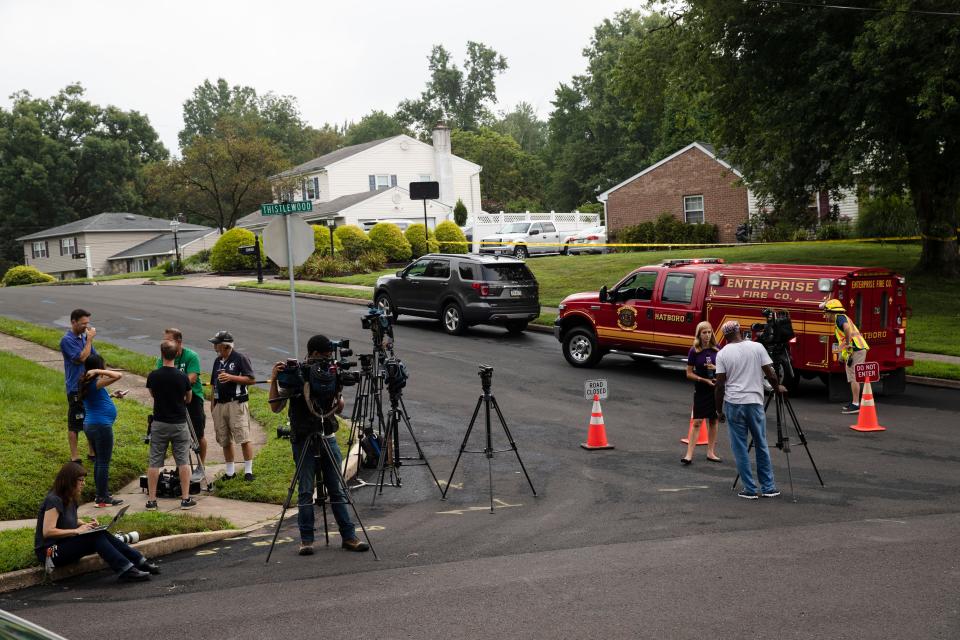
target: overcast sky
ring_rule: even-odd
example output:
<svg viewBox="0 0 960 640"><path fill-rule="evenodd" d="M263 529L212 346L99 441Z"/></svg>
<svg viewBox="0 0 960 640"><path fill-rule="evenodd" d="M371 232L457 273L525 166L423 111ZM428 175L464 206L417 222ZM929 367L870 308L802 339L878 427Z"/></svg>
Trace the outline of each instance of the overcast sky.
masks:
<svg viewBox="0 0 960 640"><path fill-rule="evenodd" d="M491 0L323 1L172 0L159 2L104 0L0 0L0 104L9 109L9 94L24 88L37 97L49 97L71 82L82 82L90 101L145 113L170 151L177 150L176 135L182 127L182 104L203 80L224 77L229 83L253 86L259 93L272 92L296 96L304 119L313 126L356 119L377 108L391 114L402 99L418 97L427 79L427 57L433 44L443 44L461 67L468 39L484 43L507 57L509 68L497 81L499 108L508 108L523 100L531 103L545 119L555 88L586 68L582 52L598 23L632 4L624 0L555 1L533 0Z"/></svg>

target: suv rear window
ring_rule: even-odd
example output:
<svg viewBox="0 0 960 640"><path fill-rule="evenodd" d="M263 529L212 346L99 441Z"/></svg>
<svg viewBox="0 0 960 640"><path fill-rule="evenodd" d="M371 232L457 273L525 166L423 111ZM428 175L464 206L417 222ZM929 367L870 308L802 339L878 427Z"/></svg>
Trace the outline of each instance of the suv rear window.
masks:
<svg viewBox="0 0 960 640"><path fill-rule="evenodd" d="M521 263L510 264L484 265L482 269L483 275L483 280L493 282L515 282L532 281L536 279L525 264Z"/></svg>

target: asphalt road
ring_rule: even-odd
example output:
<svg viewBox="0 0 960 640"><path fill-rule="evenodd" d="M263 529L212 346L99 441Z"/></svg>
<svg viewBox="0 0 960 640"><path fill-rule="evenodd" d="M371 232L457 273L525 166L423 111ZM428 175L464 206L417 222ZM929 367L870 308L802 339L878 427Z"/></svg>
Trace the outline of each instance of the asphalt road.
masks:
<svg viewBox="0 0 960 640"><path fill-rule="evenodd" d="M959 392L911 385L904 396L877 400L884 433L862 434L849 429L852 420L826 401L820 383L805 383L792 403L826 487L821 487L791 425L792 454L772 451L781 498L750 502L736 498L731 486L735 472L723 427L719 449L724 464L707 463L701 446L691 468L680 465L692 391L679 368L608 357L592 372L567 366L553 337L531 333L514 338L497 328L476 328L466 337L447 337L434 322L401 319L395 347L412 374L404 396L418 438L439 477L446 480L480 392L477 364L494 365L493 389L538 494L534 498L512 451L497 453L491 466L497 512L489 514L487 462L482 455L465 454L445 503L424 468L404 467L402 488L389 488L371 509L369 488L356 492L358 507L382 560L339 551L339 540L309 559L295 556L295 527L288 521L270 565L264 566L266 531L163 560L163 575L147 584L121 587L106 572L20 592L0 601L1 606L73 638L127 637L137 630L157 636L189 632L193 637L256 638L314 630L330 637L609 637L954 638L960 636L960 516L960 455L956 454ZM63 327L72 307L87 307L102 339L146 353L155 353L164 326L177 325L209 369L213 353L204 340L220 328L230 330L261 376L292 350L288 300L259 294L156 286L77 287L0 290L0 314ZM370 334L360 327L361 307L298 299L301 346L314 331L351 339L356 351L366 352ZM586 452L577 445L585 440L591 404L582 398L585 378L606 377L612 396L602 405L612 451ZM482 449L483 423L478 423L468 449ZM494 445L509 448L494 415ZM792 501L787 459L797 500Z"/></svg>

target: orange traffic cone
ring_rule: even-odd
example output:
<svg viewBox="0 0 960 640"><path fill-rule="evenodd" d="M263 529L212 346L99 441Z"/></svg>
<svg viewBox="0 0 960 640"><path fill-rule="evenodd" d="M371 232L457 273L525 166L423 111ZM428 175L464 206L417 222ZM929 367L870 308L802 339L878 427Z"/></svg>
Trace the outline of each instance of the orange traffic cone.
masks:
<svg viewBox="0 0 960 640"><path fill-rule="evenodd" d="M708 419L702 419L703 423L696 445L706 445L709 443L708 436ZM691 414L688 433L687 437L681 439L682 444L688 444L692 437L695 424L695 420L693 416L693 409L691 409Z"/></svg>
<svg viewBox="0 0 960 640"><path fill-rule="evenodd" d="M857 424L849 426L851 429L864 432L881 431L887 430L884 427L879 425L871 384L868 380L864 386L860 406Z"/></svg>
<svg viewBox="0 0 960 640"><path fill-rule="evenodd" d="M614 449L613 445L610 445L607 440L602 412L599 400L599 396L595 394L589 426L587 442L580 445L583 448L588 450L605 449Z"/></svg>

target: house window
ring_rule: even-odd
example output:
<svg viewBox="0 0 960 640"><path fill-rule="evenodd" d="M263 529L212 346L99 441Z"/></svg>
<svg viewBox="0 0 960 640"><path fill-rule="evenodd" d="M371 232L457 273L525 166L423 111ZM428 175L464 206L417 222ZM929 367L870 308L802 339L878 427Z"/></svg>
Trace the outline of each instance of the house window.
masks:
<svg viewBox="0 0 960 640"><path fill-rule="evenodd" d="M319 177L312 177L314 178L309 178L302 183L302 192L305 200L314 200L318 198L319 190Z"/></svg>
<svg viewBox="0 0 960 640"><path fill-rule="evenodd" d="M428 182L432 181L432 178L430 174L420 174L418 178L419 181L424 182Z"/></svg>
<svg viewBox="0 0 960 640"><path fill-rule="evenodd" d="M684 208L685 222L689 224L702 224L704 221L704 203L702 194L695 196L688 196L684 197Z"/></svg>
<svg viewBox="0 0 960 640"><path fill-rule="evenodd" d="M32 242L32 258L45 258L49 257L47 243L46 241Z"/></svg>
<svg viewBox="0 0 960 640"><path fill-rule="evenodd" d="M76 253L76 238L72 237L67 238L62 238L60 241L60 255L63 256L64 255L71 256Z"/></svg>
<svg viewBox="0 0 960 640"><path fill-rule="evenodd" d="M369 191L375 191L386 188L397 186L397 175L383 174L372 175L372 174L368 176L369 180Z"/></svg>

